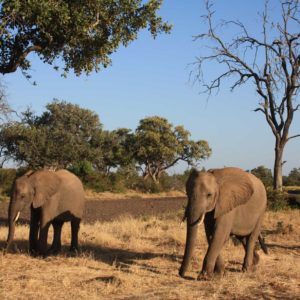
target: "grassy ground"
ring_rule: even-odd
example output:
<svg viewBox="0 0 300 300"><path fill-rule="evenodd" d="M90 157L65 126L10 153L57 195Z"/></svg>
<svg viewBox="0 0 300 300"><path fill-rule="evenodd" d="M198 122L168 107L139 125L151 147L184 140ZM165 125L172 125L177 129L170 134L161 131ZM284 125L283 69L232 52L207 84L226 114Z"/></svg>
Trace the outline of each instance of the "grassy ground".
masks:
<svg viewBox="0 0 300 300"><path fill-rule="evenodd" d="M82 224L80 235L82 251L77 257L69 255L65 246L61 255L44 259L30 257L27 253L27 245L28 227L23 225L16 228L16 240L19 250L17 254L6 254L0 250L0 299L109 299L296 299L300 299L300 211L294 211L267 213L264 224L264 231L270 254L265 256L260 249L261 260L256 271L248 274L241 272L243 253L241 245L235 246L229 241L222 253L227 263L226 274L223 278L210 281L196 281L197 274L201 267L201 262L206 250L206 243L202 228L200 229L197 249L188 275L193 279L189 280L180 278L178 274L185 243L185 225L180 226L180 214L163 218L149 217L134 219L129 216L109 223ZM66 246L70 240L70 228L68 224L63 228L63 242ZM7 233L6 227L0 227L0 247L4 246Z"/></svg>

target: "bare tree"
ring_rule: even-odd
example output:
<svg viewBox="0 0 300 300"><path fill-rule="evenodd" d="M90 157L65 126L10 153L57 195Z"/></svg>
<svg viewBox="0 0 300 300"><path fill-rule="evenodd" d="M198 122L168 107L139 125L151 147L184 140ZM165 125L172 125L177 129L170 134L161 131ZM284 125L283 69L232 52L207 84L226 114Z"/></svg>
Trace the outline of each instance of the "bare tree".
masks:
<svg viewBox="0 0 300 300"><path fill-rule="evenodd" d="M289 132L295 113L300 107L297 103L297 96L299 95L300 79L300 6L299 0L278 0L281 12L281 18L277 21L272 21L268 14L270 12L269 1L265 0L264 10L261 16L262 34L252 35L241 21L221 21L214 25L214 13L212 3L208 0L205 1L207 13L204 18L208 28L207 32L197 36L196 40L204 41L204 45L208 46L209 52L208 56L200 56L195 63L196 69L196 78L204 87L204 91L210 95L214 90L219 91L222 82L227 79L232 79L231 91L245 84L252 84L257 92L259 100L259 106L253 111L262 113L265 117L267 123L271 129L275 139L274 181L273 186L276 190L282 190L282 176L283 154L284 148L288 141L300 136L300 134L289 136ZM204 76L206 63L216 63L223 67L219 74L211 80L207 80ZM230 26L237 30L237 34L229 41L225 41L219 29L224 29Z"/></svg>

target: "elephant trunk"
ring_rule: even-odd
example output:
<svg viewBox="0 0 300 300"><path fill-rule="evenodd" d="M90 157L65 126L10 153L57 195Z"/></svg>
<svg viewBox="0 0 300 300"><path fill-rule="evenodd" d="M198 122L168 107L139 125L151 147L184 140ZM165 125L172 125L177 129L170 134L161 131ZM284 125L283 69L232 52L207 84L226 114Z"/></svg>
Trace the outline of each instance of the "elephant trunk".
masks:
<svg viewBox="0 0 300 300"><path fill-rule="evenodd" d="M198 225L202 224L204 217L204 213L203 215L199 217L197 221L192 223L192 224L188 222L187 225L187 229L186 242L184 255L182 263L180 268L179 275L183 278L189 266L192 257L196 242L196 238L198 229Z"/></svg>
<svg viewBox="0 0 300 300"><path fill-rule="evenodd" d="M11 247L14 236L15 228L15 224L19 216L20 212L14 201L11 201L9 206L8 215L8 224L9 228L7 241L7 245L6 247L8 251Z"/></svg>

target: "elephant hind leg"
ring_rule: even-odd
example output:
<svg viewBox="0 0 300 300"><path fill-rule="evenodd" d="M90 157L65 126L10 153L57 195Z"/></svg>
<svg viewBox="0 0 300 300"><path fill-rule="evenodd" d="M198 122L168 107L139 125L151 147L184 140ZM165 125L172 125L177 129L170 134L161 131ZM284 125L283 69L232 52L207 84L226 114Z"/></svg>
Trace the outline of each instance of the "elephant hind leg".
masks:
<svg viewBox="0 0 300 300"><path fill-rule="evenodd" d="M253 257L253 265L257 265L258 264L260 259L259 254L255 251L257 250L254 250Z"/></svg>
<svg viewBox="0 0 300 300"><path fill-rule="evenodd" d="M80 223L81 219L77 218L73 218L71 221L71 242L70 251L78 251L78 234L80 226Z"/></svg>
<svg viewBox="0 0 300 300"><path fill-rule="evenodd" d="M255 244L258 239L260 232L262 217L260 217L254 229L250 235L246 238L246 244L244 241L243 243L245 250L245 256L243 266L243 271L251 271L255 268L253 267L258 264L259 260L259 255L256 253L255 248Z"/></svg>

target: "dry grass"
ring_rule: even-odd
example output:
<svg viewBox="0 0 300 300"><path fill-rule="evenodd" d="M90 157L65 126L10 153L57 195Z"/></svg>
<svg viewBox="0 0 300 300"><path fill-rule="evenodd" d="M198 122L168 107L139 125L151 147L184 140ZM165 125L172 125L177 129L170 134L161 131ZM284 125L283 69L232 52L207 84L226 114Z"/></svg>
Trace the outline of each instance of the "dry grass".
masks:
<svg viewBox="0 0 300 300"><path fill-rule="evenodd" d="M134 219L128 216L110 223L82 224L80 238L82 252L76 257L69 255L65 246L61 255L44 259L31 257L27 253L27 243L28 227L23 225L16 228L16 238L20 253L7 255L0 251L0 299L146 299L299 299L300 291L300 210L283 212L267 213L263 232L267 234L266 241L269 246L269 256L261 253L261 260L256 272L247 274L240 271L243 254L242 247L229 242L223 251L227 264L226 274L223 278L210 281L193 281L201 267L201 260L206 250L206 243L202 229L200 230L198 244L189 275L193 279L187 280L179 277L178 272L184 248L185 238L185 226L180 226L179 217L169 216L165 218L146 217L142 219ZM70 227L66 224L63 231L63 244L68 245L70 238ZM7 232L5 227L0 227L0 241L5 241ZM4 242L0 242L0 246L4 246Z"/></svg>

